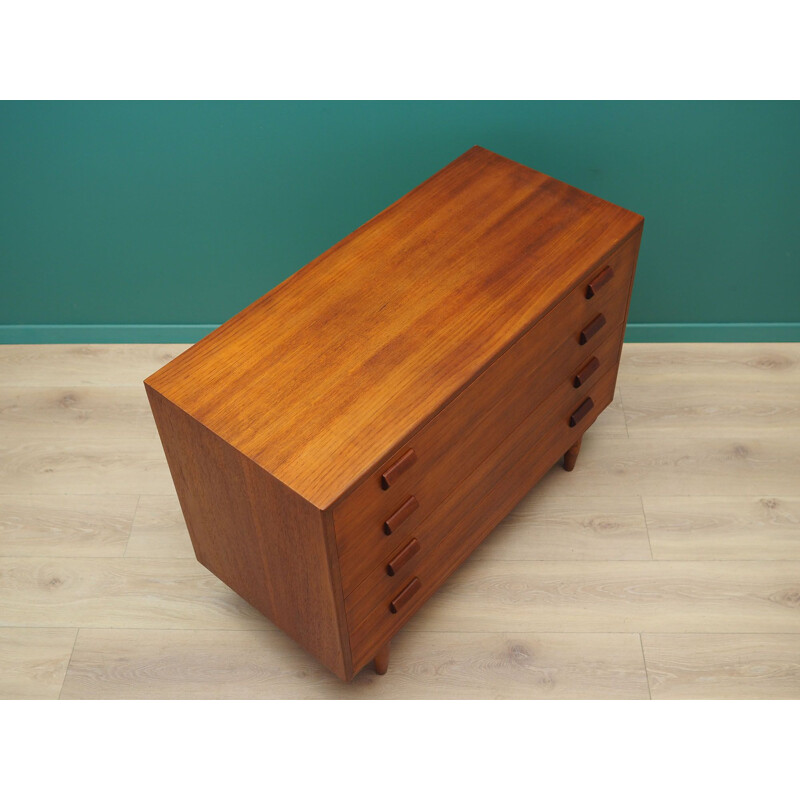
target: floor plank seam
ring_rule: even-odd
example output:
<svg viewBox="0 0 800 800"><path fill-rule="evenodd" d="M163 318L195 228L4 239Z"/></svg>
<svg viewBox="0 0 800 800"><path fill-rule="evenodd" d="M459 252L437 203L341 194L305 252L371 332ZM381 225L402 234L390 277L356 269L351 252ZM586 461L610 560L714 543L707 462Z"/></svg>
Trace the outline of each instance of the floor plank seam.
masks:
<svg viewBox="0 0 800 800"><path fill-rule="evenodd" d="M59 690L58 700L61 700L64 688L74 655L78 636L80 632L80 628L76 629L70 656L63 677L61 686Z"/></svg>
<svg viewBox="0 0 800 800"><path fill-rule="evenodd" d="M141 495L138 495L136 503L133 512L126 542L125 548L121 557L124 558L126 557L132 534L133 529L138 511L141 501Z"/></svg>
<svg viewBox="0 0 800 800"><path fill-rule="evenodd" d="M643 662L648 691L648 695L650 700L652 701L652 691L650 683L649 674L647 667L647 660L644 652L642 636L641 631L638 635Z"/></svg>
<svg viewBox="0 0 800 800"><path fill-rule="evenodd" d="M627 413L625 407L625 403L623 393L623 389L622 384L618 382L617 391L619 395L620 405L621 406L623 422L625 426L626 436L629 440L631 438L630 433L628 428L627 417Z"/></svg>
<svg viewBox="0 0 800 800"><path fill-rule="evenodd" d="M639 498L644 522L646 531L651 561L655 561L653 553L652 544L646 512L644 507L643 498L640 494Z"/></svg>

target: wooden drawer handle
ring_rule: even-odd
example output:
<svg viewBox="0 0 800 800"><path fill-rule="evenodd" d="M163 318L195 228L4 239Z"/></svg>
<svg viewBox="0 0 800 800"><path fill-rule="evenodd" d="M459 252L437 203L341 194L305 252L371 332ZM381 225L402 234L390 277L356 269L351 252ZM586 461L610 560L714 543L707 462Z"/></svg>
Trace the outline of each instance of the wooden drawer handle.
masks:
<svg viewBox="0 0 800 800"><path fill-rule="evenodd" d="M602 327L606 324L606 319L602 313L596 316L580 333L579 339L580 345L585 345L593 336L597 334Z"/></svg>
<svg viewBox="0 0 800 800"><path fill-rule="evenodd" d="M596 372L600 365L598 358L594 356L580 368L574 377L573 382L573 387L578 388L582 385Z"/></svg>
<svg viewBox="0 0 800 800"><path fill-rule="evenodd" d="M391 602L389 606L390 613L397 614L411 599L418 591L421 587L421 581L415 576L409 583Z"/></svg>
<svg viewBox="0 0 800 800"><path fill-rule="evenodd" d="M585 294L586 298L589 299L593 297L605 285L613 278L614 274L613 268L610 266L606 266L587 286Z"/></svg>
<svg viewBox="0 0 800 800"><path fill-rule="evenodd" d="M412 538L399 553L392 558L388 563L386 569L388 575L393 576L415 556L420 552L420 544L416 538Z"/></svg>
<svg viewBox="0 0 800 800"><path fill-rule="evenodd" d="M591 397L587 397L578 408L573 411L569 419L569 426L574 427L593 409L594 405Z"/></svg>
<svg viewBox="0 0 800 800"><path fill-rule="evenodd" d="M417 456L412 447L402 457L381 475L381 485L383 490L389 489L391 485L417 461Z"/></svg>
<svg viewBox="0 0 800 800"><path fill-rule="evenodd" d="M387 519L384 523L384 533L388 536L395 532L406 519L419 508L419 504L416 498L412 495L404 502L402 506Z"/></svg>

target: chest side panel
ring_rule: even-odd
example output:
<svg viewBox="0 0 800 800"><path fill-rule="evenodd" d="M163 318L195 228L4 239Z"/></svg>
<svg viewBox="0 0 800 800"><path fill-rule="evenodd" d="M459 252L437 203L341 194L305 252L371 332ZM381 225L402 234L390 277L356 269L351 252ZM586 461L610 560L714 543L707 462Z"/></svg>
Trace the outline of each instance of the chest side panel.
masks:
<svg viewBox="0 0 800 800"><path fill-rule="evenodd" d="M147 393L197 559L226 584L298 642L303 647L341 678L351 678L351 664L332 530L326 516L147 385Z"/></svg>

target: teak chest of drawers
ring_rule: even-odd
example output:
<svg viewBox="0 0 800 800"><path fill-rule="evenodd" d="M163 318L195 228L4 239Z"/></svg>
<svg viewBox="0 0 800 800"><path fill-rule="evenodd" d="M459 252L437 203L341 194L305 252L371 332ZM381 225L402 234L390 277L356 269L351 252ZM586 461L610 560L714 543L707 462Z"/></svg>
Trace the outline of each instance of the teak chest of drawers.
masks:
<svg viewBox="0 0 800 800"><path fill-rule="evenodd" d="M385 672L392 636L563 454L565 469L573 468L583 434L612 399L644 218L479 147L474 147L147 379L147 393L198 560L340 677L349 680L374 658L378 673Z"/></svg>

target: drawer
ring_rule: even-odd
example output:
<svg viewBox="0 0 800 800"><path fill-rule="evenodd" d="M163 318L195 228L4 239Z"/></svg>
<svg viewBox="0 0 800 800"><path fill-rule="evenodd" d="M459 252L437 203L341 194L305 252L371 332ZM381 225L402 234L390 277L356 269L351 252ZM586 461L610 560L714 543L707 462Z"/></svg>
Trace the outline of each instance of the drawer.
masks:
<svg viewBox="0 0 800 800"><path fill-rule="evenodd" d="M569 412L562 409L550 410L549 415L533 419L507 439L470 479L473 484L471 498L459 514L444 504L435 512L437 535L429 540L412 567L405 567L392 579L381 580L348 615L353 663L356 671L374 656L376 650L399 629L452 572L502 520L586 430L613 398L616 379L616 367L603 374L588 394L594 402L594 408L574 427L568 427ZM389 606L415 578L419 586L393 614Z"/></svg>
<svg viewBox="0 0 800 800"><path fill-rule="evenodd" d="M502 458L502 443L495 441L495 445L473 472L461 479L452 492L438 503L436 508L416 525L396 536L388 537L380 533L381 540L392 539L390 550L380 557L356 588L345 597L345 605L351 624L358 621L371 604L370 597L374 599L378 583L387 586L386 591L391 591L415 565L424 560L433 540L442 534L442 515L452 522L461 509L474 502L474 492L486 486L481 477L487 466ZM621 343L622 329L618 328L597 353L596 358L604 363L605 367L588 376L579 388L574 386L574 373L569 373L552 392L522 423L520 427L509 434L512 438L528 427L557 426L556 415L568 415L580 406L582 401L592 393L605 372L616 367L617 354ZM406 547L413 539L419 544L419 550L410 557ZM386 570L397 558L402 562L399 568L392 568L393 576Z"/></svg>
<svg viewBox="0 0 800 800"><path fill-rule="evenodd" d="M370 572L398 547L399 541L415 531L424 529L427 516L448 496L459 489L465 478L530 414L545 400L569 403L576 390L575 382L582 386L619 359L621 328L610 330L607 325L589 345L582 347L571 337L561 342L538 368L521 369L517 378L501 388L504 392L493 405L479 413L448 415L445 421L436 419L425 433L440 436L433 444L445 443L439 458L426 460L424 474L416 475L422 456L411 463L396 481L402 490L395 493L382 492L350 523L357 527L358 537L337 538L345 597L351 594ZM468 396L460 395L456 402L460 405L482 399L497 387L488 375L478 379L470 388ZM428 452L412 439L413 452ZM514 360L514 351L505 354Z"/></svg>
<svg viewBox="0 0 800 800"><path fill-rule="evenodd" d="M463 483L458 492L448 497L409 538L346 599L346 607L355 660L359 647L366 647L365 654L377 639L367 635L369 645L363 645L363 627L374 628L378 618L382 621L378 627L382 631L404 617L405 608L394 615L388 611L389 604L415 576L422 583L417 594L424 596L442 581L438 575L443 567L440 554L443 541L463 541L466 530L461 520L474 518L476 507L481 506L488 489L503 481L508 472L512 472L511 484L522 487L521 497L581 435L613 397L616 369L614 365L579 389L570 400L551 399L535 412L484 461ZM417 542L419 550L389 575L385 565L398 557L412 540ZM588 396L593 400L593 408L574 427L570 427L569 418ZM417 598L410 598L409 608L418 606Z"/></svg>
<svg viewBox="0 0 800 800"><path fill-rule="evenodd" d="M369 479L363 482L333 512L344 595L349 595L375 566L399 546L397 539L411 533L461 481L553 391L584 368L602 370L618 358L618 344L609 344L619 324L624 318L629 292L629 283L617 269L617 284L607 283L587 302L583 283L489 367Z"/></svg>

